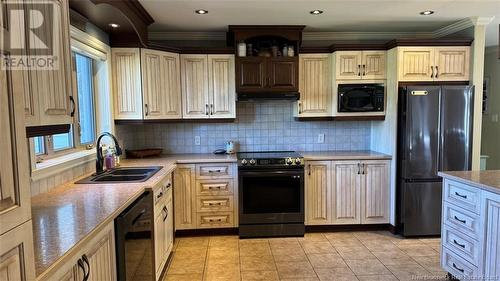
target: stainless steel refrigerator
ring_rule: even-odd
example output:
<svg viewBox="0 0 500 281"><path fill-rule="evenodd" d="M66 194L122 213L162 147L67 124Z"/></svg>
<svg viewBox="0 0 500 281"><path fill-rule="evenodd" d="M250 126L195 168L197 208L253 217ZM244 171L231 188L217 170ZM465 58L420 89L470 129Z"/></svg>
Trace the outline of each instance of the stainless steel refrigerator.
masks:
<svg viewBox="0 0 500 281"><path fill-rule="evenodd" d="M470 170L471 164L473 109L473 87L469 86L445 85L421 85L400 87L398 134L398 186L397 190L398 202L397 206L398 218L401 233L405 236L415 236L440 235L441 219L442 179L437 175L437 171L445 171Z"/></svg>

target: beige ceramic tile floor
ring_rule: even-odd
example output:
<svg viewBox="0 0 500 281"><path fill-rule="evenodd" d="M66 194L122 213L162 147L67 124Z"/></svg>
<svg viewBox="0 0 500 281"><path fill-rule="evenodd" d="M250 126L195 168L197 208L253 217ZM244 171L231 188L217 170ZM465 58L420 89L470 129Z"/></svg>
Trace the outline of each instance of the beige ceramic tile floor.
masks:
<svg viewBox="0 0 500 281"><path fill-rule="evenodd" d="M302 238L239 239L235 236L221 236L182 238L176 239L172 261L168 269L165 281L225 280L257 280L261 281L272 280L377 280L433 280L444 279L446 274L439 265L440 238L420 239L403 239L388 232L367 232L308 233Z"/></svg>

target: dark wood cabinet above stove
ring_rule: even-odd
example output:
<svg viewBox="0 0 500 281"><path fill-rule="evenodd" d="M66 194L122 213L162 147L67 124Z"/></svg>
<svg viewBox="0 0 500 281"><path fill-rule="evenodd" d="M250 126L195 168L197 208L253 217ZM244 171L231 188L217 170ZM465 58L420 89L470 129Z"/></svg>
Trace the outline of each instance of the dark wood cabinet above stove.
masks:
<svg viewBox="0 0 500 281"><path fill-rule="evenodd" d="M298 92L298 57L236 57L236 88L237 92L277 92L281 91L286 92Z"/></svg>

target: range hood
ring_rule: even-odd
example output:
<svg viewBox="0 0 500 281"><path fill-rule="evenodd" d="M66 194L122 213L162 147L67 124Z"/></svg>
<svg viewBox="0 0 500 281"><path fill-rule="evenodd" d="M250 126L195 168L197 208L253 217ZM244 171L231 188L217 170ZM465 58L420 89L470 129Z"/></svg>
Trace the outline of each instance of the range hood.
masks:
<svg viewBox="0 0 500 281"><path fill-rule="evenodd" d="M299 100L300 96L300 92L245 92L243 93L238 93L237 96L237 101L245 101L266 100L283 100L294 101Z"/></svg>

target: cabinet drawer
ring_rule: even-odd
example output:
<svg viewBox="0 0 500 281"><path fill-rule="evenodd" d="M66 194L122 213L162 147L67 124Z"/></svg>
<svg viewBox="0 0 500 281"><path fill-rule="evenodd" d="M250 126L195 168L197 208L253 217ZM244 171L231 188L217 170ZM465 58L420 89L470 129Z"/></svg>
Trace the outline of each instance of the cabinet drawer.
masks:
<svg viewBox="0 0 500 281"><path fill-rule="evenodd" d="M202 212L211 211L211 212L218 211L225 211L232 212L233 210L233 196L231 195L229 196L201 196L197 198L197 210L198 212Z"/></svg>
<svg viewBox="0 0 500 281"><path fill-rule="evenodd" d="M445 225L443 227L443 233L442 240L443 246L448 248L454 252L458 254L463 258L472 264L477 266L479 263L480 243L469 237L461 233L455 229L449 226Z"/></svg>
<svg viewBox="0 0 500 281"><path fill-rule="evenodd" d="M196 194L199 195L220 195L233 194L233 180L231 179L221 179L219 180L201 180L196 182Z"/></svg>
<svg viewBox="0 0 500 281"><path fill-rule="evenodd" d="M451 226L457 229L461 232L475 239L479 239L480 229L480 221L478 215L466 210L444 201L444 212L443 216L444 224Z"/></svg>
<svg viewBox="0 0 500 281"><path fill-rule="evenodd" d="M473 212L479 214L480 210L480 193L479 189L474 189L467 186L458 182L447 180L445 182L445 187L444 200L448 201L457 205L463 208Z"/></svg>
<svg viewBox="0 0 500 281"><path fill-rule="evenodd" d="M200 228L209 228L228 227L232 227L234 226L233 219L233 213L231 212L214 212L212 213L197 213L197 227Z"/></svg>
<svg viewBox="0 0 500 281"><path fill-rule="evenodd" d="M213 164L204 164L196 165L196 178L199 179L205 179L228 178L232 178L232 165L229 163L217 163Z"/></svg>
<svg viewBox="0 0 500 281"><path fill-rule="evenodd" d="M468 279L472 276L479 276L478 268L460 257L449 249L443 246L441 257L441 266L455 277L461 280Z"/></svg>

